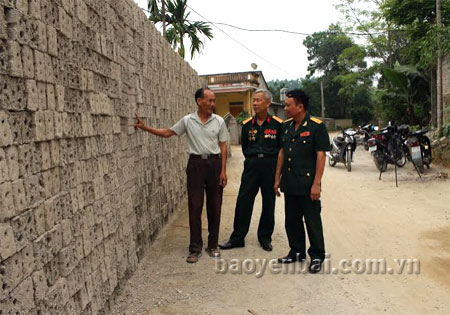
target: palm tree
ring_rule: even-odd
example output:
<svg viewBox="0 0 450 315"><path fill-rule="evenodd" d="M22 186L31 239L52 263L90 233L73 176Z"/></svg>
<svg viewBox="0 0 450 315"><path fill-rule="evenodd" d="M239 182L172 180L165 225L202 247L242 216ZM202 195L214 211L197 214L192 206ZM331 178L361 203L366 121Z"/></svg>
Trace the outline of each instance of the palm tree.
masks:
<svg viewBox="0 0 450 315"><path fill-rule="evenodd" d="M191 13L186 11L187 7L187 0L148 0L148 7L150 14L149 20L155 23L161 22L166 23L168 28L165 36L168 42L172 45L173 49L177 51L181 57L185 58L185 50L184 39L187 35L191 43L190 51L192 60L195 53L200 53L204 43L199 39L199 34L202 34L209 39L213 38L211 27L207 23L199 21L190 21L188 18ZM166 9L164 4L168 7Z"/></svg>

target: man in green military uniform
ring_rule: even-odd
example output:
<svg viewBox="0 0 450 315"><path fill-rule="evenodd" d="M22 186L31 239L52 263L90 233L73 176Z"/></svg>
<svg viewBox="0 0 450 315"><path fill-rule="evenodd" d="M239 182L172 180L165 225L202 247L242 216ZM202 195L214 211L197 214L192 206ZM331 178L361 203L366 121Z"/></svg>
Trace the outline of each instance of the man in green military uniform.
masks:
<svg viewBox="0 0 450 315"><path fill-rule="evenodd" d="M261 188L262 197L262 211L259 223L257 235L261 246L265 251L272 251L271 238L274 228L274 222L275 194L273 190L275 172L278 153L281 145L282 125L282 120L278 117L269 115L268 112L272 97L269 91L260 89L256 91L253 98L253 108L255 112L255 116L250 118L243 122L242 133L242 149L245 157L244 170L242 175L240 188L236 204L233 231L228 241L220 246L221 249L228 249L245 246L245 238L249 230L255 197Z"/></svg>
<svg viewBox="0 0 450 315"><path fill-rule="evenodd" d="M311 117L307 111L309 98L303 91L298 89L287 92L285 102L285 111L290 119L284 122L283 143L278 157L274 188L276 194L280 196L279 187L285 196L285 226L290 248L288 255L277 260L281 263L291 263L297 261L302 261L306 259L305 242L305 233L303 223L304 218L310 242L308 253L311 259L309 270L312 274L320 271L325 255L325 250L321 218L320 214L321 210L320 196L321 190L321 181L324 170L326 157L325 153L330 147L329 137L324 123L315 117Z"/></svg>

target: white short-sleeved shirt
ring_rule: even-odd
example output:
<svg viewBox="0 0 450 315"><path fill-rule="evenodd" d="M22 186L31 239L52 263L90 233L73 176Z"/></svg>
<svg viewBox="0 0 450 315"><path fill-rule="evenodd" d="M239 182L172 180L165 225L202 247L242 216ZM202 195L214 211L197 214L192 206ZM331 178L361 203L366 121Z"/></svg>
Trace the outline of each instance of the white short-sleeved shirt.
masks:
<svg viewBox="0 0 450 315"><path fill-rule="evenodd" d="M223 142L228 141L229 137L228 131L225 122L222 117L212 113L212 115L205 124L202 123L197 112L194 112L185 116L169 129L174 131L179 137L185 133L187 134L188 142L188 153L197 155L208 154L219 154L220 152L219 142Z"/></svg>

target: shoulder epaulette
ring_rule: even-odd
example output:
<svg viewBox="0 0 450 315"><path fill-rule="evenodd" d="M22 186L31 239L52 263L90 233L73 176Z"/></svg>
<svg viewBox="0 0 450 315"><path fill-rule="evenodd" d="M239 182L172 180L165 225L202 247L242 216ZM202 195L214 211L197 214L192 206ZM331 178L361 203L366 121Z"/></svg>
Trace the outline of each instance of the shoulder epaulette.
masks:
<svg viewBox="0 0 450 315"><path fill-rule="evenodd" d="M287 123L293 120L293 118L289 118L289 119L283 121L283 123Z"/></svg>
<svg viewBox="0 0 450 315"><path fill-rule="evenodd" d="M252 117L249 118L243 121L243 125L244 125L253 119L252 118Z"/></svg>
<svg viewBox="0 0 450 315"><path fill-rule="evenodd" d="M323 122L321 120L315 117L310 117L310 120L318 124L320 124Z"/></svg>
<svg viewBox="0 0 450 315"><path fill-rule="evenodd" d="M274 115L275 116L272 116L273 119L280 123L283 123L283 120L280 118Z"/></svg>

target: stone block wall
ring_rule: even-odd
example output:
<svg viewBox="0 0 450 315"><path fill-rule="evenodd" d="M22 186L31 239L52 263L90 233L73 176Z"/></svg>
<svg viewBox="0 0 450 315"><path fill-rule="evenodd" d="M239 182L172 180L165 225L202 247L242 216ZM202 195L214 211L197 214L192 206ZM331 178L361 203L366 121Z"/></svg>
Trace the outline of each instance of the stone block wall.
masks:
<svg viewBox="0 0 450 315"><path fill-rule="evenodd" d="M183 138L160 139L132 128L134 114L138 113L148 125L166 128L195 108L193 93L203 83L192 68L174 52L132 0L0 0L0 314L96 314L106 308L120 285L133 271L154 236L185 197L186 144Z"/></svg>
<svg viewBox="0 0 450 315"><path fill-rule="evenodd" d="M442 79L443 85L443 120L444 124L448 121L450 121L450 55L447 55L443 60L442 73L443 81Z"/></svg>

